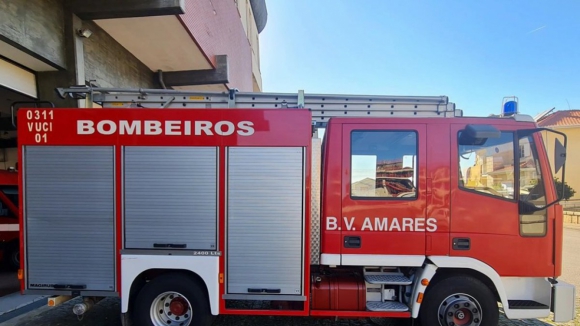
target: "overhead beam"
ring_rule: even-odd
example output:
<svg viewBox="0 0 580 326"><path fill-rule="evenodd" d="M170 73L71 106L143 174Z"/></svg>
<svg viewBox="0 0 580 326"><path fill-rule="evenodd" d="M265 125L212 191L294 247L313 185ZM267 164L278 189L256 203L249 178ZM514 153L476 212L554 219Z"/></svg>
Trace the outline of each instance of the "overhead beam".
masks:
<svg viewBox="0 0 580 326"><path fill-rule="evenodd" d="M65 6L83 20L95 20L102 19L123 18L170 15L179 15L185 13L185 0L65 0Z"/></svg>
<svg viewBox="0 0 580 326"><path fill-rule="evenodd" d="M218 55L216 58L216 69L191 70L185 71L158 72L159 81L161 84L169 87L174 86L187 86L198 85L221 84L225 84L229 82L229 72L227 55Z"/></svg>

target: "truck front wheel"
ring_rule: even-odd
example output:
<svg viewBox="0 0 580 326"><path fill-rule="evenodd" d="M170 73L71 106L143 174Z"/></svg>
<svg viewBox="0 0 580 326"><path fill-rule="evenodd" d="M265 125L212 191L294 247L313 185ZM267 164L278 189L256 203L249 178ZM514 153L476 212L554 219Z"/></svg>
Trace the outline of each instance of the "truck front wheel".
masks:
<svg viewBox="0 0 580 326"><path fill-rule="evenodd" d="M173 326L177 325L182 326L207 326L211 325L213 319L210 311L208 300L201 286L185 275L178 273L170 273L159 276L147 283L141 290L137 296L133 308L133 317L135 325L152 326Z"/></svg>
<svg viewBox="0 0 580 326"><path fill-rule="evenodd" d="M498 325L499 319L499 312L497 303L491 290L484 284L480 281L474 278L465 276L456 276L447 278L436 283L425 294L421 307L419 317L422 325L459 326L493 326Z"/></svg>

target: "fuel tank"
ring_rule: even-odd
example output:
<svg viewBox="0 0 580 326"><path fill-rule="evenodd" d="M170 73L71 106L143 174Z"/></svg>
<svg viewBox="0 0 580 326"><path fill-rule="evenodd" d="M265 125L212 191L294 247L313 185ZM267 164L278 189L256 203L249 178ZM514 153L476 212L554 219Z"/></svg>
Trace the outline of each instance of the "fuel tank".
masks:
<svg viewBox="0 0 580 326"><path fill-rule="evenodd" d="M361 275L353 274L313 274L311 283L312 305L312 310L331 310L354 311L359 311L366 310L366 292L365 283Z"/></svg>

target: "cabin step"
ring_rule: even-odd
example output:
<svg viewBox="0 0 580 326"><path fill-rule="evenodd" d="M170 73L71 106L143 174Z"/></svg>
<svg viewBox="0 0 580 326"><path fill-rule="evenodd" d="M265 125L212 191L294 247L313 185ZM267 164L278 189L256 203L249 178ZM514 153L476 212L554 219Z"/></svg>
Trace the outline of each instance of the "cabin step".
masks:
<svg viewBox="0 0 580 326"><path fill-rule="evenodd" d="M409 285L413 282L410 279L402 275L396 274L369 274L365 275L365 282L372 284L381 284L402 285Z"/></svg>
<svg viewBox="0 0 580 326"><path fill-rule="evenodd" d="M408 306L400 302L394 301L388 301L384 302L376 301L369 301L366 306L368 311L385 312L402 312L407 311L409 310Z"/></svg>
<svg viewBox="0 0 580 326"><path fill-rule="evenodd" d="M532 300L508 300L509 308L512 309L548 309L550 308L546 305L542 304Z"/></svg>

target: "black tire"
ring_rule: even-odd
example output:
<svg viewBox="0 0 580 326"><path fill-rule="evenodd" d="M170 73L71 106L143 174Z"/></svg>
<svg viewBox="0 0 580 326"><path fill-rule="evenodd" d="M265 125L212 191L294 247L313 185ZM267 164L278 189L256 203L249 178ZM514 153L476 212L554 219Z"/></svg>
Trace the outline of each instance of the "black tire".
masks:
<svg viewBox="0 0 580 326"><path fill-rule="evenodd" d="M493 293L485 284L474 278L466 276L454 276L437 282L427 289L420 309L419 318L421 325L425 326L436 325L446 326L450 325L449 321L443 323L440 319L440 307L449 314L453 314L457 307L463 311L466 303L470 304L467 309L474 309L479 310L470 316L467 312L462 314L458 311L456 316L467 318L471 318L473 322L471 325L488 326L497 326L499 322L499 311L497 302ZM471 303L462 301L453 301L469 298L476 300ZM443 318L452 317L447 315ZM478 318L479 323L475 322ZM476 307L472 304L475 303Z"/></svg>
<svg viewBox="0 0 580 326"><path fill-rule="evenodd" d="M152 305L154 301L160 294L171 291L177 292L187 299L190 303L192 312L190 326L210 326L214 319L211 313L208 299L205 290L195 281L186 275L179 273L169 273L157 277L146 284L140 291L136 297L134 305L132 305L132 317L135 325L146 326L155 326L150 315ZM176 322L171 325L179 325Z"/></svg>
<svg viewBox="0 0 580 326"><path fill-rule="evenodd" d="M8 270L13 271L17 271L20 267L20 255L19 246L18 242L14 242L9 244L5 247L3 255L4 263Z"/></svg>

